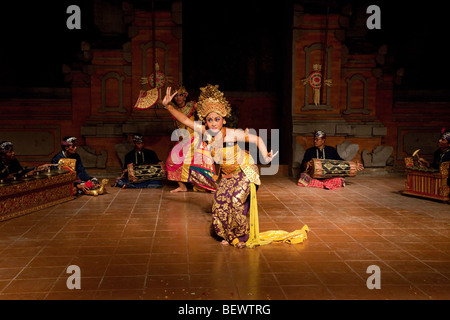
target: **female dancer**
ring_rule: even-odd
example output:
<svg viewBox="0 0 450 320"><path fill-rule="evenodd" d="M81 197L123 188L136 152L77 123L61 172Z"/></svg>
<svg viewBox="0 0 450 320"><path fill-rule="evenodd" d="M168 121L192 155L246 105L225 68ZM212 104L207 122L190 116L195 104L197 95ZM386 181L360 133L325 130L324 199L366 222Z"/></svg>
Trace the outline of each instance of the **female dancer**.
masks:
<svg viewBox="0 0 450 320"><path fill-rule="evenodd" d="M268 152L264 141L259 137L243 131L224 127L226 117L230 115L231 109L228 101L224 98L223 93L218 90L218 86L208 85L202 89L197 106L197 113L206 126L194 121L171 106L170 102L177 92L171 93L171 87L167 88L166 95L162 102L165 108L181 123L206 137L208 148L214 161L220 165L221 178L214 196L212 211L213 224L215 232L223 239L222 244L231 244L238 248L251 247L260 243L254 239L249 239L252 234L249 213L250 205L255 209L255 203L250 204L250 195L255 196L256 190L255 185L260 185L258 168L250 154L239 147L238 142L244 142L255 143L263 156L266 163L270 162L276 154L272 154L272 151ZM260 235L258 230L256 236Z"/></svg>
<svg viewBox="0 0 450 320"><path fill-rule="evenodd" d="M171 190L171 192L187 192L186 183L194 183L194 191L215 191L216 186L212 178L215 173L215 168L211 159L201 158L205 160L198 164L201 170L196 170L192 166L195 154L202 151L203 143L199 135L194 133L193 129L187 126L175 118L176 123L178 130L176 131L180 140L172 149L166 162L167 178L169 180L178 182L178 188ZM196 106L194 101L186 102L188 93L182 85L172 97L174 102L169 102L173 109L178 111L190 120L194 121L194 114Z"/></svg>

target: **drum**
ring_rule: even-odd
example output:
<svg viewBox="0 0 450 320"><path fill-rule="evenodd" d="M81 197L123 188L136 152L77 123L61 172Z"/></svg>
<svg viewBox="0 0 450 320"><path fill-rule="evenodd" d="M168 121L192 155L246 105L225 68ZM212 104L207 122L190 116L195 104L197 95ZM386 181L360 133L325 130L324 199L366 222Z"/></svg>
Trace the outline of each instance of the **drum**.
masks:
<svg viewBox="0 0 450 320"><path fill-rule="evenodd" d="M312 159L312 164L309 169L308 174L313 178L321 178L344 177L351 177L356 176L357 170L356 163L351 161L338 160L322 159Z"/></svg>
<svg viewBox="0 0 450 320"><path fill-rule="evenodd" d="M161 165L143 165L135 166L132 164L127 165L128 173L128 178L131 183L139 183L151 180L161 180L165 179L165 172Z"/></svg>

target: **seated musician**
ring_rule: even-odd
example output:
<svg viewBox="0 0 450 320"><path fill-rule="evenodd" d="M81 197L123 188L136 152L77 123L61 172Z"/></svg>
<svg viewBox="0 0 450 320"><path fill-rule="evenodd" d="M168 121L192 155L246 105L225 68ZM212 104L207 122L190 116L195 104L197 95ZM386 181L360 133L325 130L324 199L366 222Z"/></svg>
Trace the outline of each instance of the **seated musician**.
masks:
<svg viewBox="0 0 450 320"><path fill-rule="evenodd" d="M43 169L49 165L42 165L38 167L32 168L28 168L24 169L18 160L15 156L14 147L12 142L8 141L4 141L0 143L0 179L5 181L14 179L14 178L20 178L26 175L32 175L35 171L39 171Z"/></svg>
<svg viewBox="0 0 450 320"><path fill-rule="evenodd" d="M322 131L314 131L314 146L306 150L304 157L301 164L301 168L302 172L298 184L300 186L304 186L321 188L330 189L330 190L338 188L345 185L345 181L343 177L337 177L321 179L313 179L306 173L309 169L312 164L312 159L344 160L340 156L335 148L327 145L325 145L326 139L326 133ZM364 169L361 163L357 163L357 170L360 171Z"/></svg>
<svg viewBox="0 0 450 320"><path fill-rule="evenodd" d="M434 153L433 157L433 161L430 165L430 162L420 157L418 161L421 166L435 169L439 169L442 162L450 161L450 130L444 128L441 132L440 140L439 138L438 143L438 149Z"/></svg>
<svg viewBox="0 0 450 320"><path fill-rule="evenodd" d="M450 130L443 128L441 131L441 135L438 141L438 149L434 153L433 158L433 162L431 163L423 158L419 158L418 162L420 166L423 166L428 168L439 169L440 165L444 162L450 161ZM450 187L450 176L447 180L447 183Z"/></svg>
<svg viewBox="0 0 450 320"><path fill-rule="evenodd" d="M163 186L161 180L149 180L141 182L133 183L134 182L129 180L128 167L131 164L135 166L146 165L154 165L159 164L164 168L163 164L154 151L149 149L145 148L144 139L143 135L139 134L135 134L132 139L134 145L134 149L125 155L124 159L124 163L122 176L118 179L116 181L115 187L128 188L160 188Z"/></svg>
<svg viewBox="0 0 450 320"><path fill-rule="evenodd" d="M100 184L97 178L91 176L87 173L83 164L80 156L76 153L77 147L77 137L67 136L62 139L61 144L62 150L52 158L51 163L54 164L58 164L61 159L75 159L75 171L76 171L78 180L74 181L74 187L76 187L78 194L87 194L90 190L94 190L100 188Z"/></svg>

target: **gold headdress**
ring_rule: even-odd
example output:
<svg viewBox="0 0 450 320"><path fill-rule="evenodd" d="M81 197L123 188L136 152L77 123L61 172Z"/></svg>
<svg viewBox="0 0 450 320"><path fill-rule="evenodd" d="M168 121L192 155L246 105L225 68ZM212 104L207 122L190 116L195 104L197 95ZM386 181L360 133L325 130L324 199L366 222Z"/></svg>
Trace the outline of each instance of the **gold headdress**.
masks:
<svg viewBox="0 0 450 320"><path fill-rule="evenodd" d="M177 93L180 94L186 94L187 92L184 86L179 86L177 90Z"/></svg>
<svg viewBox="0 0 450 320"><path fill-rule="evenodd" d="M229 103L224 96L222 92L218 90L218 85L213 86L209 84L205 87L200 88L201 92L197 104L197 112L200 120L204 120L210 112L215 112L224 118L230 116L231 112L231 108Z"/></svg>

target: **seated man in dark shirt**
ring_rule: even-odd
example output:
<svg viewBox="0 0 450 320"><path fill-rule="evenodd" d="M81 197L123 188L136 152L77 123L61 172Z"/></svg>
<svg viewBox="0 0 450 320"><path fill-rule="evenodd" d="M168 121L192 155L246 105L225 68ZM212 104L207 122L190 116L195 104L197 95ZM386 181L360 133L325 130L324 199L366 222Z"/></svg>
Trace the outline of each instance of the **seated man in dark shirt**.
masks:
<svg viewBox="0 0 450 320"><path fill-rule="evenodd" d="M144 137L140 134L135 134L133 137L134 149L125 155L124 159L123 172L122 176L116 180L115 187L128 188L159 188L163 187L161 179L157 180L148 180L140 182L136 182L130 181L129 172L128 172L130 164L134 166L149 165L161 165L161 169L165 167L154 151L149 149L146 149L144 145Z"/></svg>
<svg viewBox="0 0 450 320"><path fill-rule="evenodd" d="M338 153L336 149L330 146L325 145L326 140L326 136L325 132L321 131L314 131L314 146L306 150L304 157L302 161L301 166L302 173L298 182L298 186L302 186L315 187L329 189L335 189L345 185L345 180L341 177L330 178L320 179L313 179L306 173L310 167L313 159L343 160ZM357 170L360 171L364 169L361 163L357 163Z"/></svg>
<svg viewBox="0 0 450 320"><path fill-rule="evenodd" d="M439 170L441 164L444 162L450 161L450 130L443 128L441 131L441 136L438 142L438 149L434 152L433 157L433 161L430 165L430 162L422 158L418 159L419 165ZM450 176L447 180L447 183L450 187Z"/></svg>
<svg viewBox="0 0 450 320"><path fill-rule="evenodd" d="M43 169L49 165L44 165L37 167L24 169L21 165L19 161L15 157L14 147L12 142L8 141L2 141L0 144L0 180L5 180L5 181L23 177L25 175L32 175L35 171L39 171Z"/></svg>
<svg viewBox="0 0 450 320"><path fill-rule="evenodd" d="M433 157L433 161L430 165L430 162L420 157L418 161L420 165L425 166L429 168L438 169L443 162L450 161L450 130L444 129L441 132L440 140L439 138L438 143L438 149L434 153Z"/></svg>
<svg viewBox="0 0 450 320"><path fill-rule="evenodd" d="M54 164L58 164L61 159L75 159L75 172L76 170L78 180L74 182L74 187L76 187L79 194L86 193L92 189L97 189L100 184L97 178L90 176L86 171L81 159L80 155L76 153L77 147L77 137L65 136L61 142L61 146L62 150L52 158L51 163Z"/></svg>
<svg viewBox="0 0 450 320"><path fill-rule="evenodd" d="M322 131L314 131L314 146L306 150L304 157L301 164L301 168L303 171L307 171L311 164L311 159L321 159L340 160L344 160L340 156L335 148L327 145L325 145L326 138L326 134Z"/></svg>

